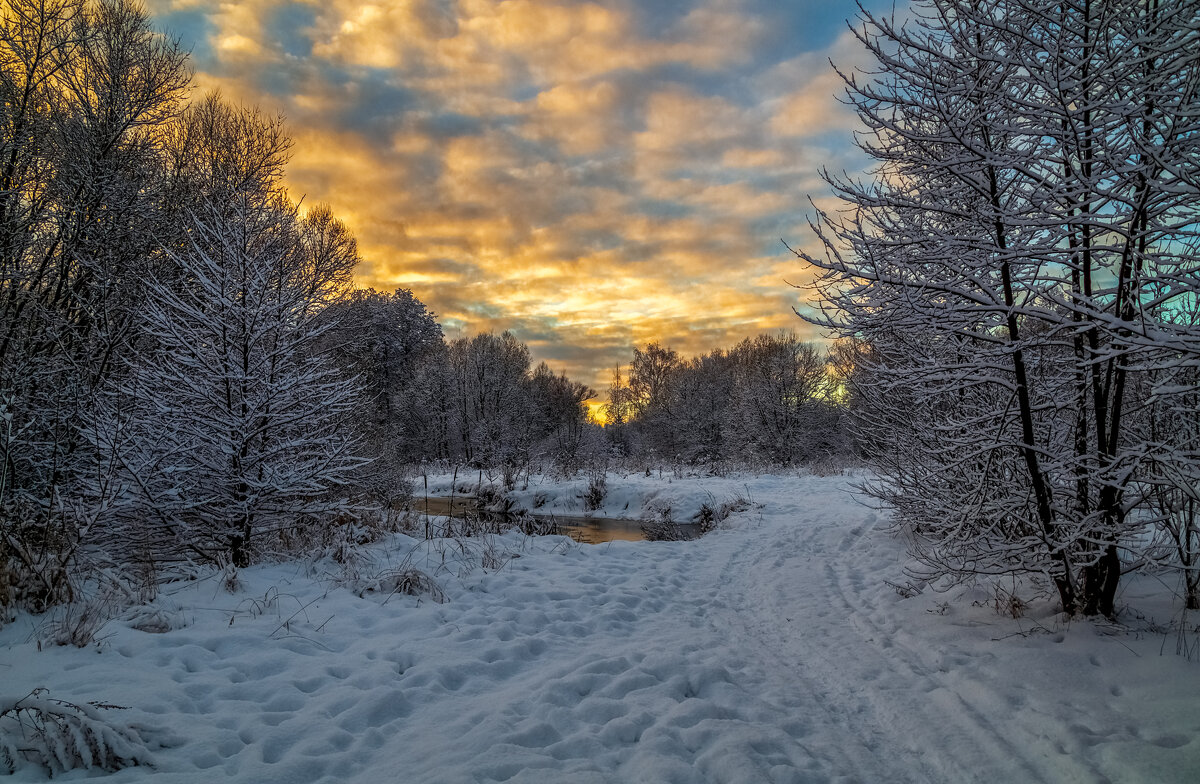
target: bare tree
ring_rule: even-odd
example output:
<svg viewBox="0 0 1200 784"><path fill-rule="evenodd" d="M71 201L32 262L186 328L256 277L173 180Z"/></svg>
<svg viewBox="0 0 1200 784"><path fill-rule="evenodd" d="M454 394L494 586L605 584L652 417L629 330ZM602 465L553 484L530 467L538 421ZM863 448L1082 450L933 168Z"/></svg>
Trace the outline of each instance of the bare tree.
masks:
<svg viewBox="0 0 1200 784"><path fill-rule="evenodd" d="M570 380L564 372L556 375L543 361L534 369L529 378L529 391L536 414L535 424L535 439L543 453L548 453L563 475L571 475L579 468L589 424L586 400L596 394L586 385Z"/></svg>
<svg viewBox="0 0 1200 784"><path fill-rule="evenodd" d="M678 431L676 439L682 457L690 463L714 465L724 460L745 457L735 451L736 434L740 432L737 423L732 420L732 404L737 390L732 356L718 349L706 354L683 362L675 383L675 396L678 403Z"/></svg>
<svg viewBox="0 0 1200 784"><path fill-rule="evenodd" d="M459 437L463 455L469 463L482 466L524 465L528 462L533 442L533 432L529 425L533 416L532 404L526 384L530 368L529 349L508 331L498 335L489 332L453 341L449 344L448 356L458 414Z"/></svg>
<svg viewBox="0 0 1200 784"><path fill-rule="evenodd" d="M614 450L619 454L627 454L630 450L629 437L627 425L633 415L629 390L625 383L620 364L616 364L613 370L612 378L608 391L608 400L604 407L606 437Z"/></svg>
<svg viewBox="0 0 1200 784"><path fill-rule="evenodd" d="M1196 328L1177 318L1197 294L1195 255L1200 174L1197 98L1200 74L1194 7L1128 0L1099 4L930 0L914 5L915 20L906 25L865 13L857 36L880 66L864 78L846 75L848 98L869 130L859 144L878 164L872 182L827 177L850 210L841 219L822 213L817 227L825 253L799 255L825 272L816 285L828 310L811 320L870 345L859 382L874 432L888 442L878 463L887 481L875 489L916 533L919 554L936 573L1041 573L1055 584L1065 612L1113 614L1121 561L1139 524L1130 514L1128 489L1147 453L1127 424L1138 375L1175 365L1198 350Z"/></svg>
<svg viewBox="0 0 1200 784"><path fill-rule="evenodd" d="M779 335L765 334L746 340L730 351L730 358L735 380L729 411L732 435L736 449L743 454L783 465L811 459L823 450L817 439L826 425L820 397L824 390L826 369L824 356L814 345L800 342L796 334Z"/></svg>
<svg viewBox="0 0 1200 784"><path fill-rule="evenodd" d="M677 456L676 426L678 409L675 382L682 363L677 351L653 341L643 349L635 347L629 373L629 399L632 416L637 423L635 430L642 447L654 451L657 455L672 459Z"/></svg>
<svg viewBox="0 0 1200 784"><path fill-rule="evenodd" d="M386 502L402 491L407 467L431 456L424 452L436 438L433 420L437 410L432 392L424 389L424 366L443 357L442 331L430 311L406 289L398 289L391 295L369 290L356 290L324 309L319 320L331 323L313 347L316 353L330 356L345 376L358 378L360 394L349 424L358 434L361 452L370 462L362 467L356 480L370 494Z"/></svg>
<svg viewBox="0 0 1200 784"><path fill-rule="evenodd" d="M136 344L136 315L146 295L144 282L162 260L155 252L157 234L162 228L162 180L156 145L157 135L176 112L190 78L180 46L154 32L140 7L121 0L12 0L0 12L0 386L8 426L0 447L0 561L19 571L24 601L37 606L69 596L68 569L91 515L82 509L80 482L93 465L79 428L91 415L97 390L107 382Z"/></svg>

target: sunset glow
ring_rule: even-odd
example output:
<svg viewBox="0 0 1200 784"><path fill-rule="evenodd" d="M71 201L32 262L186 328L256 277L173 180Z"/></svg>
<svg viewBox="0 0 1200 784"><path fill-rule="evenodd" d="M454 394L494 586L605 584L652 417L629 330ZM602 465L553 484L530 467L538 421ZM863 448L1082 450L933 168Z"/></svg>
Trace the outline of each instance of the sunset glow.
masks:
<svg viewBox="0 0 1200 784"><path fill-rule="evenodd" d="M437 314L449 336L510 328L535 355L602 392L614 364L627 362L634 345L659 339L687 356L775 328L807 329L791 311L804 294L787 284L803 282L807 273L779 242L805 243L810 195L819 201L828 193L817 172L861 167L849 144L854 118L835 98L839 83L828 61L850 68L860 56L844 23L856 10L850 3L719 0L560 2L525 0L412 0L408 2L152 0L155 22L192 49L198 85L285 116L296 143L287 178L292 192L309 204L328 202L357 235L364 258L356 281L380 289L409 288Z"/></svg>

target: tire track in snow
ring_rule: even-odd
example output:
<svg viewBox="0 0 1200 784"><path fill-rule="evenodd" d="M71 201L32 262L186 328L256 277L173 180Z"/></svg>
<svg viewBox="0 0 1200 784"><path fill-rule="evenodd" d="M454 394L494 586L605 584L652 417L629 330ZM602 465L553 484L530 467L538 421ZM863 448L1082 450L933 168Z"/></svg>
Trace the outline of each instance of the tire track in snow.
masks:
<svg viewBox="0 0 1200 784"><path fill-rule="evenodd" d="M942 779L948 781L962 781L965 771L972 771L971 778L983 781L994 781L1001 770L1028 782L1046 781L1041 773L1023 757L1022 751L1006 738L1006 734L934 671L925 665L920 654L897 639L900 628L893 617L873 612L862 598L864 587L860 571L848 573L843 562L837 565L827 564L824 573L829 591L850 618L863 641L862 649L873 655L884 673L898 674L906 681L923 682L920 692L927 696L918 703L907 699L904 706L890 711L915 732L938 726L939 731L925 747L949 750L973 750L974 754L933 760ZM988 693L993 704L1001 701L1001 697ZM977 682L976 689L985 690L985 686Z"/></svg>
<svg viewBox="0 0 1200 784"><path fill-rule="evenodd" d="M844 751L842 762L851 781L896 780L897 772L909 773L915 781L1007 780L1046 781L1024 747L1013 743L1006 728L1000 728L924 661L926 657L897 639L900 628L895 612L877 609L865 581L881 581L898 569L895 549L872 547L877 521L873 514L849 530L838 530L842 522L802 513L787 521L774 521L747 537L743 546L733 552L721 574L720 585L726 586L730 605L714 615L714 621L747 638L749 652L757 651L760 667L793 709L818 709L831 723L829 745ZM1005 702L980 682L972 689L987 705Z"/></svg>
<svg viewBox="0 0 1200 784"><path fill-rule="evenodd" d="M815 727L815 736L809 739L806 747L829 766L832 780L861 782L889 780L886 767L879 762L871 738L879 733L877 728L869 727L847 707L847 700L832 695L814 674L807 660L790 643L796 619L785 614L769 577L795 560L796 555L779 546L778 530L761 529L744 539L719 568L720 576L714 581L724 598L716 602L709 621L721 636L742 641L740 648L746 656L752 658L759 677L769 686L762 692L774 694L777 701L787 710L804 714ZM825 624L825 612L810 607L806 619L817 625Z"/></svg>

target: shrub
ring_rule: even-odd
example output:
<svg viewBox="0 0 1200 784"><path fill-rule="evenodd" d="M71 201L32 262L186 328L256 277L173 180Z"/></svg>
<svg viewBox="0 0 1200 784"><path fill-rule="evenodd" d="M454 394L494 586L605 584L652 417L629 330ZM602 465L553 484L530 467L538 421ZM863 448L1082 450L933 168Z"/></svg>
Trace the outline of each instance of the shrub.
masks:
<svg viewBox="0 0 1200 784"><path fill-rule="evenodd" d="M750 508L751 503L748 499L739 495L718 503L710 493L709 499L702 503L700 511L695 520L701 534L709 533L728 518L734 512L740 512Z"/></svg>
<svg viewBox="0 0 1200 784"><path fill-rule="evenodd" d="M585 511L592 512L601 508L607 493L607 489L606 476L601 473L597 473L590 476L588 488L579 496L583 502Z"/></svg>
<svg viewBox="0 0 1200 784"><path fill-rule="evenodd" d="M114 771L127 767L150 764L144 741L138 729L131 726L113 726L106 721L106 712L123 709L119 706L94 703L80 705L47 697L45 688L39 688L19 699L0 698L0 768L11 774L28 762L46 768L51 776L78 768Z"/></svg>
<svg viewBox="0 0 1200 784"><path fill-rule="evenodd" d="M40 627L39 646L43 643L56 646L64 646L71 645L78 648L84 648L96 640L95 635L111 616L110 602L101 600L91 600L60 605L54 611L52 617Z"/></svg>
<svg viewBox="0 0 1200 784"><path fill-rule="evenodd" d="M674 521L671 505L663 504L650 508L655 516L642 522L641 527L647 541L682 541L692 538L682 526Z"/></svg>
<svg viewBox="0 0 1200 784"><path fill-rule="evenodd" d="M369 593L378 593L388 595L403 594L416 597L427 596L435 602L441 604L449 600L436 581L425 572L409 566L386 572L378 577L365 583L358 591L359 598Z"/></svg>

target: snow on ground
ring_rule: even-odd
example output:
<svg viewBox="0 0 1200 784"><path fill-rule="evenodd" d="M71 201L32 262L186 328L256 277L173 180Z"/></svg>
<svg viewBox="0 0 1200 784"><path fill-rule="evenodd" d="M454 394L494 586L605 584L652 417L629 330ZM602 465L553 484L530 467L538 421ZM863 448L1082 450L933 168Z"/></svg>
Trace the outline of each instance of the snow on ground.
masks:
<svg viewBox="0 0 1200 784"><path fill-rule="evenodd" d="M1078 622L1065 629L1039 604L1018 620L997 614L987 593L925 591L907 599L887 582L904 586L902 544L884 532L882 516L852 500L846 478L748 477L691 479L609 476L609 513L641 505L649 493L687 510L702 498L750 497L755 506L733 515L722 529L695 541L578 545L562 537L526 538L518 534L459 542L392 537L349 565L328 560L254 567L240 573L241 588L230 594L215 577L169 588L154 602L104 626L100 648L36 648L38 619L23 618L0 630L0 698L46 686L55 698L130 706L109 716L156 729L155 768L130 768L111 775L111 782L467 782L1196 782L1200 775L1200 666L1174 654L1175 634L1152 631L1173 613L1166 588L1150 579L1133 582L1124 594L1128 627ZM389 593L395 575L415 565L431 574L449 601ZM532 483L550 506L570 504L578 488ZM14 780L42 780L46 773L26 765Z"/></svg>
<svg viewBox="0 0 1200 784"><path fill-rule="evenodd" d="M592 480L586 474L565 480L540 475L522 476L506 494L516 507L546 515L582 516L586 514L615 519L647 519L669 513L676 523L691 523L705 504L714 509L724 502L739 499L754 501L752 486L767 488L769 492L778 492L778 477L773 484L762 477L730 476L691 476L656 469L647 473L607 472L604 480L605 490L601 503L593 509L586 508L584 500ZM419 510L421 496L440 497L475 493L480 486L501 491L499 476L478 471L446 473L442 472L416 477L416 505Z"/></svg>

